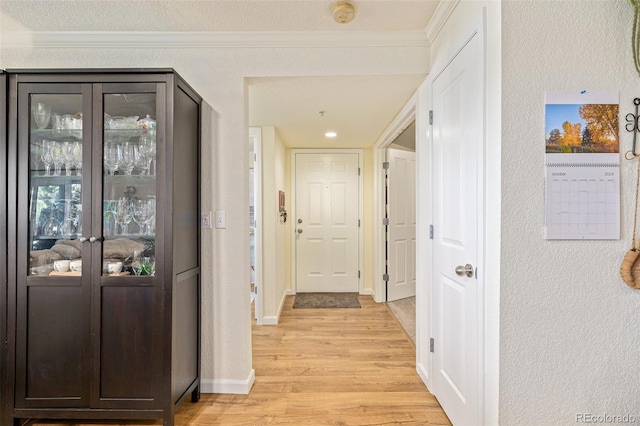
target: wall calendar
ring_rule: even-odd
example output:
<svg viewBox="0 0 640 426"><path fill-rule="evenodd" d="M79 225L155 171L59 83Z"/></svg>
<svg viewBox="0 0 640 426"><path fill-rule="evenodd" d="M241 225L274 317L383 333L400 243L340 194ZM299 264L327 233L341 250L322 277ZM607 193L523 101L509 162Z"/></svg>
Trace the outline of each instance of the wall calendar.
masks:
<svg viewBox="0 0 640 426"><path fill-rule="evenodd" d="M563 240L584 239L603 240L620 238L620 201L618 99L618 94L609 92L584 92L547 92L545 102L545 219L544 234L546 239L559 239Z"/></svg>

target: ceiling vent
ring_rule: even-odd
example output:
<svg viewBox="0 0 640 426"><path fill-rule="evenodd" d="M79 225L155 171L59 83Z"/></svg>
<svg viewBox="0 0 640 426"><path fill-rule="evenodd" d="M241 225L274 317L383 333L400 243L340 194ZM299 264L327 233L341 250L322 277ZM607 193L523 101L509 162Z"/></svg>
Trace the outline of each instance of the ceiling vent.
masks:
<svg viewBox="0 0 640 426"><path fill-rule="evenodd" d="M352 21L355 17L355 8L351 2L347 1L338 1L333 4L332 12L334 20L338 23L347 23Z"/></svg>

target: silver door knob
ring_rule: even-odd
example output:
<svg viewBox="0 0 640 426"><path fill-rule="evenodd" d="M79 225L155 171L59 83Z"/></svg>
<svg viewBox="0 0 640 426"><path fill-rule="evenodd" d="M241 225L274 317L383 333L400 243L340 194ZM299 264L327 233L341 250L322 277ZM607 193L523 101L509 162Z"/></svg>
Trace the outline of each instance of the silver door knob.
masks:
<svg viewBox="0 0 640 426"><path fill-rule="evenodd" d="M300 234L304 231L300 228L298 228L297 231L298 234Z"/></svg>
<svg viewBox="0 0 640 426"><path fill-rule="evenodd" d="M79 240L82 244L83 243L87 241L87 238L82 236L80 238L79 236Z"/></svg>
<svg viewBox="0 0 640 426"><path fill-rule="evenodd" d="M468 277L473 277L474 269L472 265L467 263L464 267L460 265L455 268L455 273L460 276L466 275Z"/></svg>
<svg viewBox="0 0 640 426"><path fill-rule="evenodd" d="M96 241L97 240L95 236L94 238L93 236L89 238L89 242L92 243Z"/></svg>

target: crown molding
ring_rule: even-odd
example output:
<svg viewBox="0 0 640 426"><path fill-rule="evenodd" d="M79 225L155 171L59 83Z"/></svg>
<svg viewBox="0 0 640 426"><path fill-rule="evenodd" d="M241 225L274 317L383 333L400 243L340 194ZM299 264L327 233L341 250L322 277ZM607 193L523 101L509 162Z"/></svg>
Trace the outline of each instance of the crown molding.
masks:
<svg viewBox="0 0 640 426"><path fill-rule="evenodd" d="M460 1L461 0L441 0L438 5L432 17L429 22L425 31L430 46L431 45L440 32Z"/></svg>
<svg viewBox="0 0 640 426"><path fill-rule="evenodd" d="M369 31L347 31L245 32L79 32L46 32L4 33L2 43L3 47L8 48L14 47L21 48L27 47L38 48L204 48L302 48L325 47L428 47L428 41L424 31L395 31L391 32Z"/></svg>

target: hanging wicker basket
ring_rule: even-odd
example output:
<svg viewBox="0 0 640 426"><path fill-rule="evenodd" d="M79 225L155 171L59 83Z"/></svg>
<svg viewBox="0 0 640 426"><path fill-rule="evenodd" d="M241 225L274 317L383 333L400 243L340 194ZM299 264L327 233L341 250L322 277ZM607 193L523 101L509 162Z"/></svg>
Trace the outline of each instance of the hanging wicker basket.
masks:
<svg viewBox="0 0 640 426"><path fill-rule="evenodd" d="M640 289L640 250L635 248L628 251L625 255L623 259L622 263L620 267L620 274L624 282L631 287L636 289Z"/></svg>

